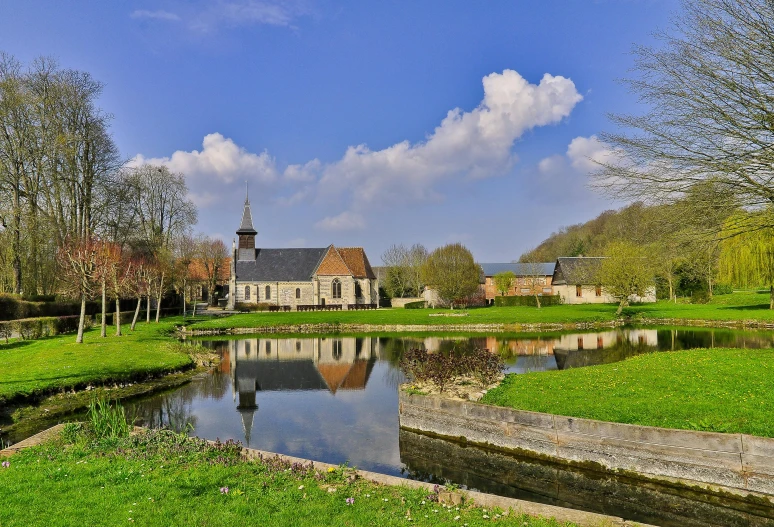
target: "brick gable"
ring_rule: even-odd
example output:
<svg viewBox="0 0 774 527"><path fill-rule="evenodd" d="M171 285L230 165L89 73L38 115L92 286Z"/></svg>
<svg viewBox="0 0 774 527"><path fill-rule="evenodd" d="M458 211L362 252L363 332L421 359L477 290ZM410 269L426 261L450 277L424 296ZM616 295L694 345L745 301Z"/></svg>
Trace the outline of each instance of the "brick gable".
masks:
<svg viewBox="0 0 774 527"><path fill-rule="evenodd" d="M319 276L341 276L352 275L352 273L342 257L332 244L329 248L327 253L320 263L315 274Z"/></svg>
<svg viewBox="0 0 774 527"><path fill-rule="evenodd" d="M338 248L337 250L352 274L356 278L366 278L375 279L376 277L373 271L362 247L352 247L348 248Z"/></svg>

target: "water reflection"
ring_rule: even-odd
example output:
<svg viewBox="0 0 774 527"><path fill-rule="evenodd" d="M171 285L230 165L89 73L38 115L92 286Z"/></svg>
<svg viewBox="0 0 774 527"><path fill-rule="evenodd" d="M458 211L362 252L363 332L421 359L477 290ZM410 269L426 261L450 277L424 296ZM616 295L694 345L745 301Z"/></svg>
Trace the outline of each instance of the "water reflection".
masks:
<svg viewBox="0 0 774 527"><path fill-rule="evenodd" d="M406 468L452 479L460 472L406 461L423 457L414 448L409 455L399 445L397 386L406 380L398 367L401 355L410 348L421 347L434 352L486 348L502 355L510 372L555 370L615 362L638 354L698 347L731 347L750 348L771 347L774 343L774 332L750 332L726 330L688 329L621 328L597 332L518 336L429 336L293 338L259 337L235 340L202 341L222 355L222 360L217 370L173 391L139 401L128 412L136 412L151 426L165 425L181 431L193 426L195 435L211 439L237 439L251 447L335 464L349 462L351 466L399 476ZM493 465L492 474L505 471ZM499 493L495 484L491 491Z"/></svg>

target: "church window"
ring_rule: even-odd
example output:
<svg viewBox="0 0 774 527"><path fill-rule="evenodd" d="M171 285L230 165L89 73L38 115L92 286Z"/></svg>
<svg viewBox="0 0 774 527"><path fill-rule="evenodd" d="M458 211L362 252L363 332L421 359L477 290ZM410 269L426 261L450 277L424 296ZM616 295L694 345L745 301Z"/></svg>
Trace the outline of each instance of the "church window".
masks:
<svg viewBox="0 0 774 527"><path fill-rule="evenodd" d="M266 286L265 289L265 298L266 300L270 300L271 298L271 291L270 286Z"/></svg>
<svg viewBox="0 0 774 527"><path fill-rule="evenodd" d="M244 297L245 295L245 300L250 300L250 286L245 286L245 292Z"/></svg>
<svg viewBox="0 0 774 527"><path fill-rule="evenodd" d="M362 297L362 290L361 286L359 282L355 282L355 296L358 298Z"/></svg>
<svg viewBox="0 0 774 527"><path fill-rule="evenodd" d="M301 292L300 288L296 288L295 296L297 300L301 298Z"/></svg>
<svg viewBox="0 0 774 527"><path fill-rule="evenodd" d="M334 279L332 283L332 296L334 299L338 299L342 298L342 294L341 283L338 279Z"/></svg>

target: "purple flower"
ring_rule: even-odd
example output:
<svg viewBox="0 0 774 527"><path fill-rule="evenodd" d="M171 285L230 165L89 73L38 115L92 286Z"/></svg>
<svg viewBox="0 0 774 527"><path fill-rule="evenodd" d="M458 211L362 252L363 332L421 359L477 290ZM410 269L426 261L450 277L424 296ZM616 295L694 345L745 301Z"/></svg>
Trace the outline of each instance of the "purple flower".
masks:
<svg viewBox="0 0 774 527"><path fill-rule="evenodd" d="M9 461L6 461L2 462L2 467L4 468L8 468L10 467L10 463Z"/></svg>
<svg viewBox="0 0 774 527"><path fill-rule="evenodd" d="M355 500L354 499L353 497L350 497L346 499L347 506L348 505L353 505Z"/></svg>
<svg viewBox="0 0 774 527"><path fill-rule="evenodd" d="M227 487L221 487L220 489L220 493L223 494L228 494L229 490L229 488Z"/></svg>

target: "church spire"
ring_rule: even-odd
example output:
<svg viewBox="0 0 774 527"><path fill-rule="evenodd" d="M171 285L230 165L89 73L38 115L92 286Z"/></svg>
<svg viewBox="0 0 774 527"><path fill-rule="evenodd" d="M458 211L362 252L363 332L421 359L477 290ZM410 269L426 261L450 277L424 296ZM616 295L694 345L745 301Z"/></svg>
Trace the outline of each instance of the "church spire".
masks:
<svg viewBox="0 0 774 527"><path fill-rule="evenodd" d="M247 183L246 185L246 194L244 206L242 219L239 230L235 232L239 235L254 235L258 232L254 229L253 224L250 204L248 195L247 194Z"/></svg>

